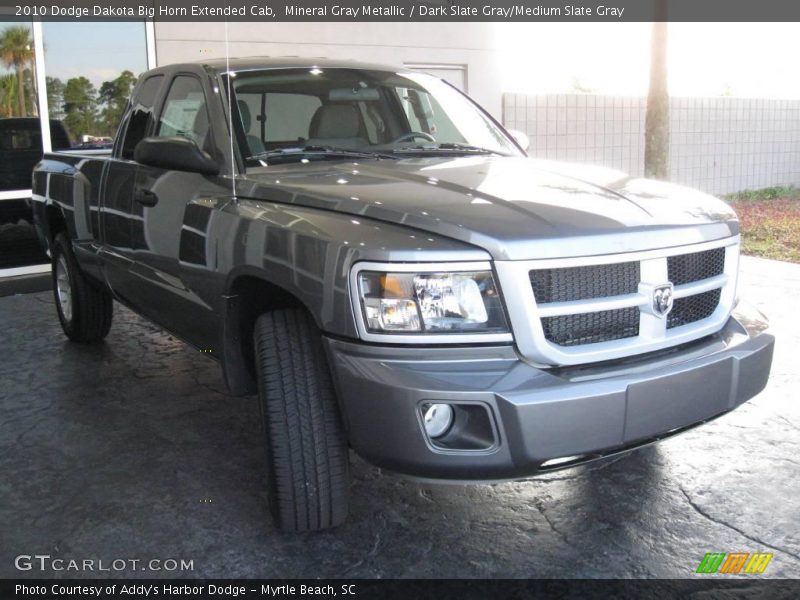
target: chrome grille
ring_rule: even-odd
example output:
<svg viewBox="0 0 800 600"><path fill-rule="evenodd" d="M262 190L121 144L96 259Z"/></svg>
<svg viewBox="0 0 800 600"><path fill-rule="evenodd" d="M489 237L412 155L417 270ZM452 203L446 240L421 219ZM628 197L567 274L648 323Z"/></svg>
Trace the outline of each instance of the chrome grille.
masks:
<svg viewBox="0 0 800 600"><path fill-rule="evenodd" d="M611 296L629 293L636 293L640 279L640 266L638 262L626 262L603 265L572 267L570 268L534 270L530 272L530 278L535 298L540 303L563 302Z"/></svg>
<svg viewBox="0 0 800 600"><path fill-rule="evenodd" d="M674 305L667 317L667 328L670 329L699 321L707 318L712 315L719 303L721 295L721 289L715 289L695 295L680 298L675 300Z"/></svg>
<svg viewBox="0 0 800 600"><path fill-rule="evenodd" d="M496 261L495 265L505 295L516 343L521 353L534 361L549 364L571 365L612 359L660 349L693 340L721 329L733 308L739 251L739 236L689 246L587 257L517 261ZM657 300L665 289L673 289L672 309L664 316Z"/></svg>
<svg viewBox="0 0 800 600"><path fill-rule="evenodd" d="M533 270L529 274L535 299L541 304L569 302L637 293L640 278L640 262L632 261L612 264ZM634 307L579 314L568 314L542 318L542 325L546 340L561 346L572 346L609 341L637 336L639 331L639 310Z"/></svg>
<svg viewBox="0 0 800 600"><path fill-rule="evenodd" d="M586 344L597 343L638 336L639 332L639 310L635 307L621 309L580 314L574 314L542 318L542 324L546 339L551 342L561 346L574 346Z"/></svg>
<svg viewBox="0 0 800 600"><path fill-rule="evenodd" d="M725 260L725 248L716 248L706 251L668 257L668 279L676 286L706 279L720 275L724 272Z"/></svg>

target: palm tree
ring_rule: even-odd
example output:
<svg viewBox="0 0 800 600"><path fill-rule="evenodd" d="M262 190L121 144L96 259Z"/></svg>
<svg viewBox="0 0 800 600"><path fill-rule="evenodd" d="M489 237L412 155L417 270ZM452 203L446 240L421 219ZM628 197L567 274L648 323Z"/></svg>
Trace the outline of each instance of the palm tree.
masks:
<svg viewBox="0 0 800 600"><path fill-rule="evenodd" d="M0 116L7 117L13 116L14 110L15 98L17 87L17 82L16 77L12 72L4 75L0 75Z"/></svg>
<svg viewBox="0 0 800 600"><path fill-rule="evenodd" d="M652 28L650 81L646 111L645 134L645 176L660 179L667 179L669 174L669 97L667 79L667 0L655 0L655 21Z"/></svg>
<svg viewBox="0 0 800 600"><path fill-rule="evenodd" d="M0 35L0 59L6 66L15 70L17 82L17 101L19 116L27 116L25 97L24 69L30 63L34 55L32 42L29 29L24 26L9 26Z"/></svg>

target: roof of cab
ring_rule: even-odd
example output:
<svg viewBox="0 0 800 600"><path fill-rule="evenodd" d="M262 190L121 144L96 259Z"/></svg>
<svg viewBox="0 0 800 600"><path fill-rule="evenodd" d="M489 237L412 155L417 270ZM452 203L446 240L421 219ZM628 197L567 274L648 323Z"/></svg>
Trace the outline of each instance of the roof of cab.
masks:
<svg viewBox="0 0 800 600"><path fill-rule="evenodd" d="M222 58L179 64L165 65L154 70L178 69L182 66L195 66L200 65L222 73L230 69L234 71L241 71L263 69L298 68L342 68L402 72L409 72L407 68L394 65L368 63L350 60L334 59L318 57L279 57L255 56L251 57Z"/></svg>

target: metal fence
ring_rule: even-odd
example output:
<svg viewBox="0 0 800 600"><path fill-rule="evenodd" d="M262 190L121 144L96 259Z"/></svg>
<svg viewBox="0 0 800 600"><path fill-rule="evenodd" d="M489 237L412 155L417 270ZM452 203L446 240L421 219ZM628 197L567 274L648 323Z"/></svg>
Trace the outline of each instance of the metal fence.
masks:
<svg viewBox="0 0 800 600"><path fill-rule="evenodd" d="M717 194L782 185L800 185L800 100L720 98L672 98L670 108L670 160L671 180ZM643 175L646 98L581 94L536 95L504 94L503 121L507 128L525 131L531 139L530 155L542 158L590 163L619 169L636 176Z"/></svg>

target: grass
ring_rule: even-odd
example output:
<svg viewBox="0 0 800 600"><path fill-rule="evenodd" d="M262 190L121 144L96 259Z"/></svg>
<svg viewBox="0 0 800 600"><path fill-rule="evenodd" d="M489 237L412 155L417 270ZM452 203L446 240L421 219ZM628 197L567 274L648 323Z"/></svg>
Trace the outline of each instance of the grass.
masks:
<svg viewBox="0 0 800 600"><path fill-rule="evenodd" d="M740 220L743 243L743 250L745 254L778 260L800 263L800 188L792 187L771 187L759 190L749 190L728 195L724 198L735 208Z"/></svg>

